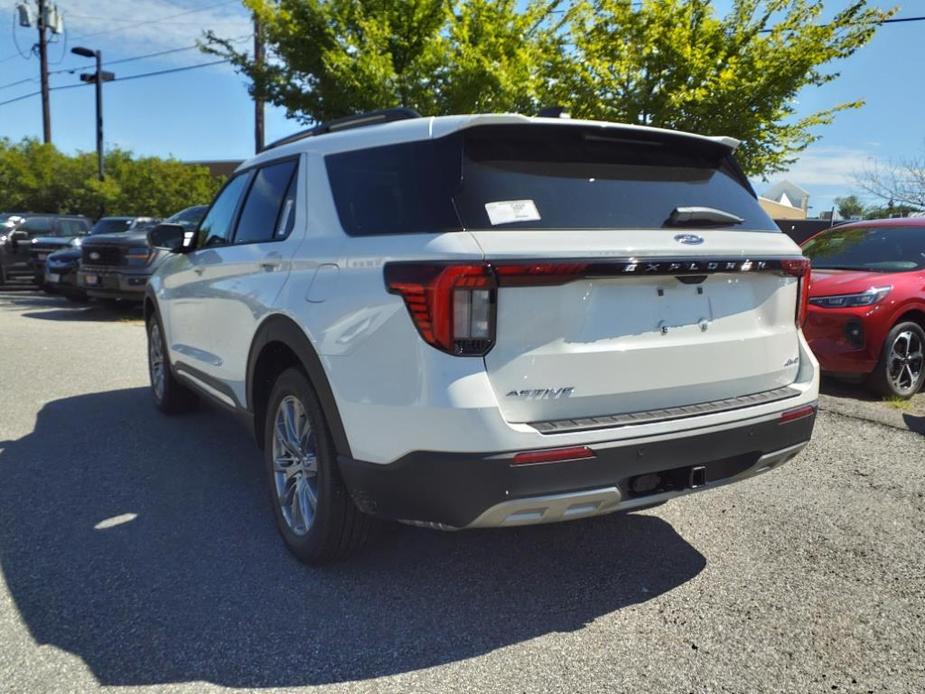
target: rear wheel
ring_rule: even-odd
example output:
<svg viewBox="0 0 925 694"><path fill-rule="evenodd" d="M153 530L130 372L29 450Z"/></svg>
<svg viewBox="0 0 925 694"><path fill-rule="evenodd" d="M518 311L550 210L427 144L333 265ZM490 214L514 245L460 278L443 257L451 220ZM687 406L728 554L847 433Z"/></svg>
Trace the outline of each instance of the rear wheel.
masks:
<svg viewBox="0 0 925 694"><path fill-rule="evenodd" d="M156 406L163 412L167 414L175 414L187 411L195 407L198 399L194 393L177 381L171 370L167 357L167 351L162 329L158 316L153 315L148 318L147 324L148 342L148 361L151 390Z"/></svg>
<svg viewBox="0 0 925 694"><path fill-rule="evenodd" d="M907 399L912 397L920 389L925 378L925 332L917 323L904 322L895 325L886 338L878 364L870 378L869 383L872 388L883 395Z"/></svg>
<svg viewBox="0 0 925 694"><path fill-rule="evenodd" d="M323 412L313 387L300 369L289 368L277 378L266 409L264 453L271 499L278 528L288 548L301 560L310 564L320 564L348 556L366 542L376 522L359 510L353 502L341 478L337 464L335 447Z"/></svg>

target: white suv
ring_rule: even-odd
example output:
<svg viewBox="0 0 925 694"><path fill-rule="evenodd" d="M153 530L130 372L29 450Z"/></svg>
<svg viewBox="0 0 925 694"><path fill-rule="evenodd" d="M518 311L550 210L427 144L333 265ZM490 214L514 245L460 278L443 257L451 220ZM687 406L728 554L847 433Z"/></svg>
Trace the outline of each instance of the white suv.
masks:
<svg viewBox="0 0 925 694"><path fill-rule="evenodd" d="M807 445L814 425L819 371L800 329L807 298L808 261L763 211L733 156L737 141L629 125L505 114L426 118L399 108L336 121L275 143L239 168L216 198L196 233L165 224L150 232L151 243L174 251L149 281L145 302L152 390L159 409L176 413L203 395L243 416L262 447L278 525L287 544L304 561L319 562L345 555L363 542L377 517L444 529L518 525L573 519L657 504L678 495L743 479L785 463Z"/></svg>

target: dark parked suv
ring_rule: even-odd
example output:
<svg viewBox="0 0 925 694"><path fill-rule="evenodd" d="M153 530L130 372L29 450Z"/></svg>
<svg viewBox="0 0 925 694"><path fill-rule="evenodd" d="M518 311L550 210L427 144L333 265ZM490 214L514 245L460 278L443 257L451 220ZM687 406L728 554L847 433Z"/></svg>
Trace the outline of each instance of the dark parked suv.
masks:
<svg viewBox="0 0 925 694"><path fill-rule="evenodd" d="M13 276L37 276L33 264L34 257L32 252L33 248L42 245L45 241L56 242L60 240L62 246L70 244L73 239L88 232L92 223L84 216L48 215L30 215L13 227L5 227L0 233L0 284L4 284Z"/></svg>

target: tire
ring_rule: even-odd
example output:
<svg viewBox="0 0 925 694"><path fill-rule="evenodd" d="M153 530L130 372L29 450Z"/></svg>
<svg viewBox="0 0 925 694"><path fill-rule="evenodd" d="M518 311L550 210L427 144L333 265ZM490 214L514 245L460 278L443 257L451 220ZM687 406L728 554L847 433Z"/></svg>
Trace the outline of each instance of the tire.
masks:
<svg viewBox="0 0 925 694"><path fill-rule="evenodd" d="M264 450L266 471L271 501L278 529L290 551L307 564L318 565L347 557L366 543L377 524L375 520L358 509L346 489L337 466L336 451L320 402L306 375L300 369L290 368L281 373L274 384L266 409Z"/></svg>
<svg viewBox="0 0 925 694"><path fill-rule="evenodd" d="M876 392L885 396L905 399L909 399L919 391L925 378L925 330L915 322L902 322L893 327L885 340L878 363L868 380L869 387Z"/></svg>
<svg viewBox="0 0 925 694"><path fill-rule="evenodd" d="M86 294L78 292L73 292L70 291L66 292L62 292L65 298L69 301L83 304L88 302L89 298Z"/></svg>
<svg viewBox="0 0 925 694"><path fill-rule="evenodd" d="M198 396L182 384L178 382L170 367L162 326L159 317L155 314L148 318L146 327L148 338L148 362L151 391L155 404L163 413L170 415L182 413L194 409L198 402Z"/></svg>

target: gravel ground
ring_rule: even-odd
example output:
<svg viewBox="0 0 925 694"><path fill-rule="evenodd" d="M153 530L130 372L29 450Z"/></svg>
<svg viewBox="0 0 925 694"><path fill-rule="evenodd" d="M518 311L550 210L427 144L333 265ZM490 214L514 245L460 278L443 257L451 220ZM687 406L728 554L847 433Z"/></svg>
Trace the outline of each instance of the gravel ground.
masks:
<svg viewBox="0 0 925 694"><path fill-rule="evenodd" d="M349 562L315 571L291 559L277 537L254 446L229 416L208 408L175 420L157 415L145 390L144 330L136 315L75 306L39 294L6 292L0 300L0 691L71 692L110 686L139 686L196 693L222 687L408 692L560 692L593 691L739 692L922 692L925 679L925 436L824 410L813 443L797 460L772 473L741 484L681 499L652 511L544 527L451 534L394 527L371 549Z"/></svg>

